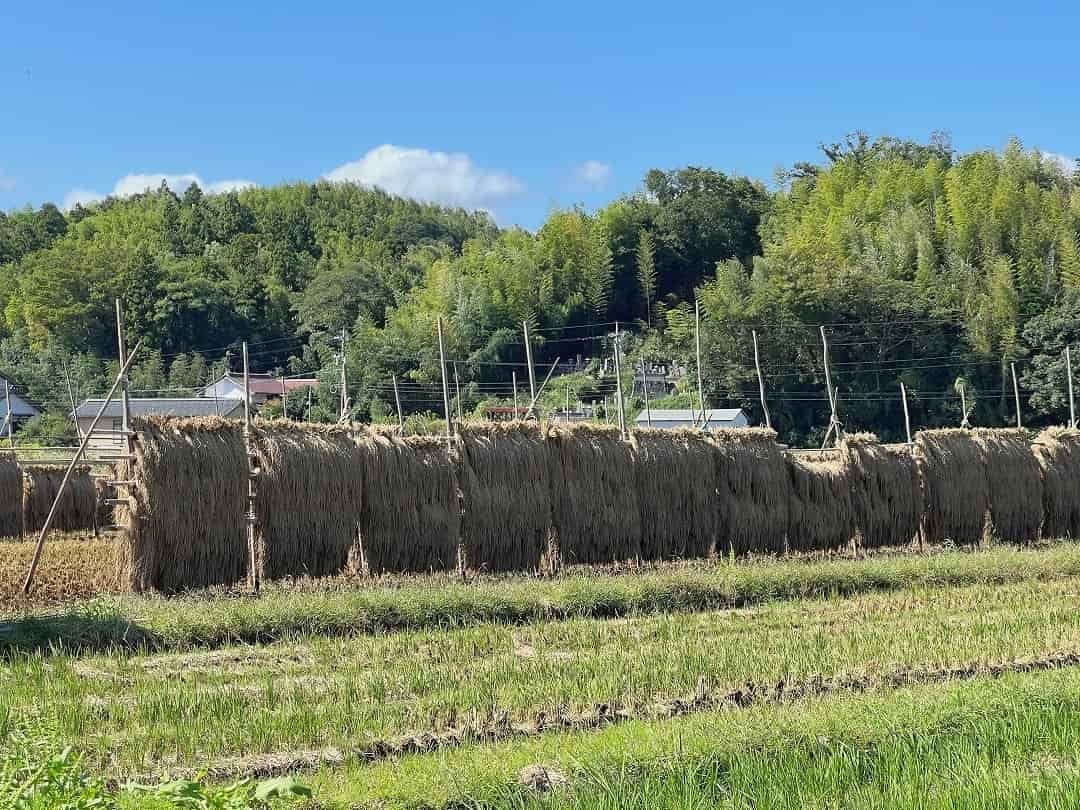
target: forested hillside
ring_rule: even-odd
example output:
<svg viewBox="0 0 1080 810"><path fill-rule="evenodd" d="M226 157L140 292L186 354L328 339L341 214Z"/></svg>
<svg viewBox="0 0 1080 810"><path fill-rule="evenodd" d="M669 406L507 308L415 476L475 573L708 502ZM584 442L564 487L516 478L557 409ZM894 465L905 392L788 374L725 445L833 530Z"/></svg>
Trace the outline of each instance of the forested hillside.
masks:
<svg viewBox="0 0 1080 810"><path fill-rule="evenodd" d="M844 425L896 437L903 427L897 384L908 385L915 425L959 424L958 379L963 381L976 424L999 424L1011 418L1010 362L1016 361L1030 422L1062 420L1066 410L1062 349L1080 338L1080 184L1070 168L1011 142L1004 150L957 154L941 136L925 144L856 135L824 148L821 163L793 166L770 191L765 184L703 168L648 172L641 189L596 211L554 210L537 233L497 228L487 215L423 204L347 184L298 184L208 196L193 185L181 197L166 189L63 212L52 206L0 215L0 296L3 307L0 371L56 414L103 388L115 361L113 298L123 299L131 336L149 348L131 377L144 396L191 388L237 360L241 340L250 341L254 370L321 374L326 379L310 417L329 418L336 408L334 353L345 328L350 396L356 419L383 418L392 404L391 375L397 373L408 412L441 410L434 323L443 316L466 410L509 393L508 379L524 358L520 322L535 328L538 367L559 358L609 356L614 321L630 332L622 347L629 367L645 357L693 366L693 301L701 301L705 392L711 406L741 405L759 415L750 330L758 330L774 425L793 443L819 438L828 421L818 326L827 326ZM577 375L564 381L576 397L603 398L611 382ZM29 435L67 431L61 418L31 427Z"/></svg>

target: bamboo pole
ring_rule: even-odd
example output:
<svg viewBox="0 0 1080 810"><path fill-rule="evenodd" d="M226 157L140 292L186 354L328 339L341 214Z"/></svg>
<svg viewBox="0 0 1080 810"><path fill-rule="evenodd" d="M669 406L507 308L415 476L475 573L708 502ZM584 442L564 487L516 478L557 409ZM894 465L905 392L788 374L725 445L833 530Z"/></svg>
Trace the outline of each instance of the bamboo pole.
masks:
<svg viewBox="0 0 1080 810"><path fill-rule="evenodd" d="M627 439L627 432L625 418L625 411L621 375L621 363L620 334L618 322L615 323L615 344L614 361L616 380L616 389L618 400L617 410L620 433L623 439Z"/></svg>
<svg viewBox="0 0 1080 810"><path fill-rule="evenodd" d="M647 423L649 427L652 427L651 410L650 399L647 384L647 376L645 359L642 355L641 362L641 366L643 382L643 392Z"/></svg>
<svg viewBox="0 0 1080 810"><path fill-rule="evenodd" d="M1022 428L1021 411L1020 399L1016 371L1014 362L1010 362L1010 367L1014 392L1016 415L1016 425L1018 429Z"/></svg>
<svg viewBox="0 0 1080 810"><path fill-rule="evenodd" d="M346 331L343 326L341 333L341 359L340 378L341 392L339 422L343 423L347 421L348 411L347 377L346 366Z"/></svg>
<svg viewBox="0 0 1080 810"><path fill-rule="evenodd" d="M1068 386L1069 407L1070 415L1070 427L1075 430L1077 426L1075 407L1071 361L1070 348L1066 345L1065 352Z"/></svg>
<svg viewBox="0 0 1080 810"><path fill-rule="evenodd" d="M400 433L404 436L405 430L404 419L401 404L396 374L392 376L392 380Z"/></svg>
<svg viewBox="0 0 1080 810"><path fill-rule="evenodd" d="M823 441L822 450L826 447L831 434L836 430L837 434L836 438L839 440L839 423L837 418L836 399L835 392L832 385L829 361L829 356L827 339L824 326L819 327L823 345L823 353L824 371L826 379L827 392L831 410L830 423Z"/></svg>
<svg viewBox="0 0 1080 810"><path fill-rule="evenodd" d="M30 566L23 584L23 594L29 594L44 545L45 539L72 473L85 451L93 434L94 430L117 391L141 345L140 340L127 358L102 404L94 418L75 455L70 462L64 475L44 524L39 535Z"/></svg>
<svg viewBox="0 0 1080 810"><path fill-rule="evenodd" d="M453 364L456 399L458 422L464 422L463 418L460 384L456 360Z"/></svg>
<svg viewBox="0 0 1080 810"><path fill-rule="evenodd" d="M515 369L512 373L513 401L514 413L514 420L518 419L518 391L516 371Z"/></svg>
<svg viewBox="0 0 1080 810"><path fill-rule="evenodd" d="M122 421L122 429L125 435L124 440L125 452L130 454L131 448L128 433L130 429L130 414L129 383L126 371L121 383ZM123 311L121 301L118 297L115 302L118 348L118 359L122 368L125 364L126 354Z"/></svg>
<svg viewBox="0 0 1080 810"><path fill-rule="evenodd" d="M760 364L758 341L756 330L752 330L752 334L754 351L754 361L759 385L760 401L763 411L766 427L771 429L771 418L766 399L765 386Z"/></svg>
<svg viewBox="0 0 1080 810"><path fill-rule="evenodd" d="M256 514L255 510L256 494L255 479L258 471L253 464L254 455L251 426L249 363L247 341L242 343L243 359L244 413L243 435L245 446L245 454L248 461L247 490L247 509L245 515L249 570L249 584L254 594L258 595L260 587L260 578L258 564L257 544L255 528Z"/></svg>
<svg viewBox="0 0 1080 810"><path fill-rule="evenodd" d="M702 365L701 352L700 317L700 299L695 302L695 342L696 364L697 379L699 398L701 409L701 427L704 431L706 427L706 415L707 409L704 397Z"/></svg>
<svg viewBox="0 0 1080 810"><path fill-rule="evenodd" d="M535 380L535 375L529 330L527 321L522 321L524 338L530 393L530 399L534 401L536 397Z"/></svg>
<svg viewBox="0 0 1080 810"><path fill-rule="evenodd" d="M284 375L282 375L280 379L282 402L282 416L284 420L288 421L287 400L287 395Z"/></svg>
<svg viewBox="0 0 1080 810"><path fill-rule="evenodd" d="M6 422L7 434L10 448L14 448L14 444L12 430L12 415L10 397L10 387L9 382L5 379L4 385L5 389L6 415ZM78 425L77 416L74 421L77 427Z"/></svg>
<svg viewBox="0 0 1080 810"><path fill-rule="evenodd" d="M553 363L535 396L530 403L524 419L528 419L530 415L535 415L535 407L538 399L545 389L561 358L557 357Z"/></svg>
<svg viewBox="0 0 1080 810"><path fill-rule="evenodd" d="M453 426L452 417L449 400L449 390L446 370L445 349L442 317L437 318L437 329L439 349L440 367L443 395L447 437L448 442L451 442L453 437Z"/></svg>
<svg viewBox="0 0 1080 810"><path fill-rule="evenodd" d="M912 445L912 438L909 411L908 406L907 393L905 384L901 381L900 385L903 407L907 440L908 445Z"/></svg>
<svg viewBox="0 0 1080 810"><path fill-rule="evenodd" d="M968 417L968 409L966 403L966 386L962 381L959 386L959 392L961 397L962 413L961 428L970 428L970 423Z"/></svg>

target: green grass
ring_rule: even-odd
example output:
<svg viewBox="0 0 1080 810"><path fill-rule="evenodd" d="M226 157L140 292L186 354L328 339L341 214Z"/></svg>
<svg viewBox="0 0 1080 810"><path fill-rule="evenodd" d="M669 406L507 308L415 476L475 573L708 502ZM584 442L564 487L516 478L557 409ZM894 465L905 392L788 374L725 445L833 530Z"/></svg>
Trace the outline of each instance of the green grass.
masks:
<svg viewBox="0 0 1080 810"><path fill-rule="evenodd" d="M5 718L34 715L56 726L64 739L79 741L91 766L115 777L204 765L232 755L268 754L333 746L346 750L376 738L429 729L452 718L487 717L504 712L516 719L530 719L537 711L580 710L602 702L645 708L658 699L691 695L701 679L717 690L751 681L804 680L816 675L878 675L910 669L1007 660L1080 649L1080 577L993 585L941 588L924 587L821 600L794 600L729 611L651 615L622 620L578 618L516 626L500 624L349 637L316 637L260 646L146 655L117 651L110 655L77 657L36 654L10 661L0 672L0 732Z"/></svg>
<svg viewBox="0 0 1080 810"><path fill-rule="evenodd" d="M307 583L293 588L271 585L259 599L209 593L169 599L150 597L106 597L76 604L60 612L18 614L0 622L0 656L36 650L100 651L110 649L178 650L241 643L265 643L321 635L377 634L391 631L454 628L492 623L511 625L579 617L605 618L702 611L757 605L780 599L837 596L929 586L1017 583L1080 575L1080 545L1064 543L1032 550L1000 548L975 553L956 551L925 556L910 554L860 560L802 561L670 565L631 574L591 574L578 570L552 581L525 577L485 578L465 585L446 576L366 584L354 580Z"/></svg>
<svg viewBox="0 0 1080 810"><path fill-rule="evenodd" d="M1080 671L1074 670L1009 676L860 696L842 695L821 700L688 716L654 723L635 722L594 732L559 734L506 744L477 746L407 757L400 761L327 770L309 780L322 807L482 807L528 810L624 810L636 808L729 808L735 810L823 808L951 810L955 808L1072 808L1080 805ZM538 764L560 771L569 780L565 788L543 796L519 786L517 776L524 767Z"/></svg>

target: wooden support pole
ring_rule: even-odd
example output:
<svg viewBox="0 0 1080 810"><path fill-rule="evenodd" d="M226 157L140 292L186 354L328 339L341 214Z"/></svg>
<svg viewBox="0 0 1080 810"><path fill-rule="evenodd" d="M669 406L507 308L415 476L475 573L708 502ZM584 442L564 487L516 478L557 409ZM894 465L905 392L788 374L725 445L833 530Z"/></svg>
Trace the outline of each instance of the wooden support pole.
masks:
<svg viewBox="0 0 1080 810"><path fill-rule="evenodd" d="M257 544L255 528L256 516L255 506L256 498L255 478L258 472L253 463L254 455L251 426L250 387L248 352L247 341L242 344L243 359L244 413L243 435L248 466L247 506L245 515L249 570L249 585L254 594L258 594L260 587L260 575L258 564Z"/></svg>
<svg viewBox="0 0 1080 810"><path fill-rule="evenodd" d="M12 430L12 416L10 396L10 388L9 383L5 378L5 384L6 420L7 434L10 448L14 448L14 444ZM75 422L78 426L78 420L76 416Z"/></svg>
<svg viewBox="0 0 1080 810"><path fill-rule="evenodd" d="M1010 367L1014 392L1016 415L1016 425L1018 429L1022 428L1021 411L1020 399L1015 366L1015 362L1010 362Z"/></svg>
<svg viewBox="0 0 1080 810"><path fill-rule="evenodd" d="M758 341L756 330L752 330L752 335L754 351L754 360L759 386L760 401L763 411L766 427L771 429L771 416L767 405L764 381L760 363Z"/></svg>
<svg viewBox="0 0 1080 810"><path fill-rule="evenodd" d="M697 380L699 398L701 409L701 427L703 431L706 427L706 417L707 409L704 397L702 363L701 351L700 316L700 300L695 300L695 345Z"/></svg>
<svg viewBox="0 0 1080 810"><path fill-rule="evenodd" d="M518 391L516 371L515 369L512 373L513 400L514 414L514 420L518 419L519 415L518 410Z"/></svg>
<svg viewBox="0 0 1080 810"><path fill-rule="evenodd" d="M962 411L961 428L970 428L968 408L966 402L966 387L965 383L961 381L959 387L959 391L961 399Z"/></svg>
<svg viewBox="0 0 1080 810"><path fill-rule="evenodd" d="M1070 416L1070 427L1075 430L1077 426L1073 387L1070 348L1066 345L1065 353L1068 387L1069 408Z"/></svg>
<svg viewBox="0 0 1080 810"><path fill-rule="evenodd" d="M652 427L651 411L650 398L647 383L647 375L645 358L642 355L641 362L641 366L643 382L643 388L644 400L647 423L649 427Z"/></svg>
<svg viewBox="0 0 1080 810"><path fill-rule="evenodd" d="M617 406L617 410L620 433L623 439L627 439L627 433L623 392L621 376L621 360L620 333L617 321L615 327L615 344L614 361L616 380L616 388L618 400Z"/></svg>
<svg viewBox="0 0 1080 810"><path fill-rule="evenodd" d="M531 416L535 416L535 410L538 399L542 394L553 374L561 358L557 357L553 363L535 396L532 400L527 410L525 418L527 419Z"/></svg>
<svg viewBox="0 0 1080 810"><path fill-rule="evenodd" d="M121 381L122 425L122 429L125 435L124 442L125 452L130 454L131 450L130 438L128 434L130 430L130 414L129 385L127 373L125 372ZM118 348L118 359L122 369L125 365L126 357L123 310L121 301L118 297L115 302Z"/></svg>
<svg viewBox="0 0 1080 810"><path fill-rule="evenodd" d="M282 415L283 419L288 420L287 401L287 395L284 375L282 375L280 380L282 403Z"/></svg>
<svg viewBox="0 0 1080 810"><path fill-rule="evenodd" d="M453 362L454 380L456 396L457 413L458 423L463 422L462 404L460 384L457 365L457 361Z"/></svg>
<svg viewBox="0 0 1080 810"><path fill-rule="evenodd" d="M571 386L567 385L565 391L565 422L570 423L570 387Z"/></svg>
<svg viewBox="0 0 1080 810"><path fill-rule="evenodd" d="M451 442L453 437L453 423L449 400L449 390L446 369L445 348L442 317L437 319L437 329L439 349L440 365L446 427L447 442Z"/></svg>
<svg viewBox="0 0 1080 810"><path fill-rule="evenodd" d="M908 445L912 445L912 438L909 411L908 406L907 393L905 384L901 381L900 385L903 407L907 440Z"/></svg>
<svg viewBox="0 0 1080 810"><path fill-rule="evenodd" d="M402 436L405 432L405 427L399 392L397 378L395 373L392 377L393 388L395 399L395 403L399 425L399 429Z"/></svg>
<svg viewBox="0 0 1080 810"><path fill-rule="evenodd" d="M348 414L349 404L347 388L346 355L346 330L342 327L340 341L341 347L340 380L341 390L339 422L344 423L348 420Z"/></svg>
<svg viewBox="0 0 1080 810"><path fill-rule="evenodd" d="M44 546L45 539L73 471L85 452L95 428L115 395L141 345L139 341L127 358L102 404L94 418L79 447L69 464L57 492L52 505L39 535L30 566L23 584L23 594L29 594Z"/></svg>
<svg viewBox="0 0 1080 810"><path fill-rule="evenodd" d="M527 321L523 321L523 326L525 349L529 383L530 399L535 400L536 396L535 379L535 375L529 330Z"/></svg>
<svg viewBox="0 0 1080 810"><path fill-rule="evenodd" d="M829 361L829 356L827 339L824 326L819 327L823 345L823 359L827 390L831 413L830 418L830 423L823 441L822 449L826 448L830 435L836 430L836 439L840 440L835 391L832 385Z"/></svg>

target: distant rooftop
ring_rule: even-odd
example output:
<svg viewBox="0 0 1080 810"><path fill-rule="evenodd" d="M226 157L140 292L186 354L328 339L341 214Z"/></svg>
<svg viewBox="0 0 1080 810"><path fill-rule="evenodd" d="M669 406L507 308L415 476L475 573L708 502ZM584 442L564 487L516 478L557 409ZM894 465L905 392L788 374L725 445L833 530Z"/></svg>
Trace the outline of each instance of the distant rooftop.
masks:
<svg viewBox="0 0 1080 810"><path fill-rule="evenodd" d="M199 416L228 415L240 407L236 400L218 400L203 398L129 398L129 409L132 416L156 415L194 417ZM78 406L74 412L75 418L93 418L101 407L103 398L88 399ZM117 418L122 416L122 401L117 397L110 402L102 416L109 418Z"/></svg>
<svg viewBox="0 0 1080 810"><path fill-rule="evenodd" d="M689 409L651 409L651 418L653 422L686 422L692 424L695 419L696 412ZM727 409L707 409L707 418L710 423L730 423L746 417L744 413L740 408L731 408ZM643 409L636 419L636 424L647 424L649 416Z"/></svg>

